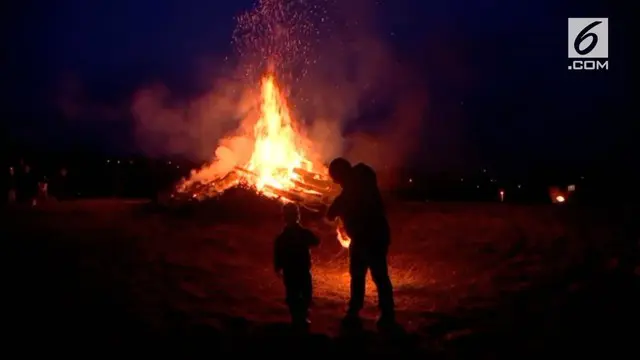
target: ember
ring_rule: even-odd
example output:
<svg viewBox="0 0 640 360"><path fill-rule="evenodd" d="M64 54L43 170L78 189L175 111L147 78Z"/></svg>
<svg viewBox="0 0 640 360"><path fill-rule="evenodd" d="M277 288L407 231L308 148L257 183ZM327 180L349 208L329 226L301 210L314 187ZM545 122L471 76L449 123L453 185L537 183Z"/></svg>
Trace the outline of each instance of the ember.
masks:
<svg viewBox="0 0 640 360"><path fill-rule="evenodd" d="M227 189L238 186L254 190L259 194L285 203L294 202L312 211L322 211L339 193L339 189L328 176L328 170L323 164L311 161L307 151L309 142L297 128L291 117L285 97L280 91L272 74L268 74L262 80L259 118L252 128L253 150L247 163L235 165L231 171L220 175L214 168L219 158L197 171L192 172L191 177L182 181L177 188L178 194L185 194L196 200L202 200L220 195ZM337 238L342 246L348 248L350 240L343 228L342 221L337 222ZM225 153L220 146L215 154Z"/></svg>

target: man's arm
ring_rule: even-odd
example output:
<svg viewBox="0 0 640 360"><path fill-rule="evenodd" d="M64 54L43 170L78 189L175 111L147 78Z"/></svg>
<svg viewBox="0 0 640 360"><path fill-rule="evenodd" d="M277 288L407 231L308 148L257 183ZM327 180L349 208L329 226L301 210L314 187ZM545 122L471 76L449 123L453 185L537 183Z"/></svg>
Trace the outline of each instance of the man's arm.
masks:
<svg viewBox="0 0 640 360"><path fill-rule="evenodd" d="M307 231L307 241L309 246L314 247L319 245L320 244L320 240L312 231L308 230Z"/></svg>
<svg viewBox="0 0 640 360"><path fill-rule="evenodd" d="M330 206L327 212L326 217L327 219L334 222L337 217L342 215L344 211L343 206L344 208L343 201L344 203L343 196L342 194L336 198Z"/></svg>

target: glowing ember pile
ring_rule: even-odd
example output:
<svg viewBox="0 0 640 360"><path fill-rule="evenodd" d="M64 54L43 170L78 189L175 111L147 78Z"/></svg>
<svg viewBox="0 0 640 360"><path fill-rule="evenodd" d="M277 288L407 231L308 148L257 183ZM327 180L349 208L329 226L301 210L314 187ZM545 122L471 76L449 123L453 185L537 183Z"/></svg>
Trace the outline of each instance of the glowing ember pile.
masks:
<svg viewBox="0 0 640 360"><path fill-rule="evenodd" d="M326 207L340 191L328 177L326 166L311 161L309 155L305 150L310 142L296 129L296 125L292 120L285 97L280 91L273 75L269 74L262 79L259 117L252 129L253 150L247 164L236 164L231 171L221 174L213 169L219 159L197 171L194 171L189 179L185 179L177 188L178 194L185 194L194 199L201 200L217 196L230 188L238 186L254 190L259 194L285 203L294 202L313 211L320 211ZM337 237L343 247L348 248L350 241L340 221L338 221ZM221 155L220 146L215 154Z"/></svg>

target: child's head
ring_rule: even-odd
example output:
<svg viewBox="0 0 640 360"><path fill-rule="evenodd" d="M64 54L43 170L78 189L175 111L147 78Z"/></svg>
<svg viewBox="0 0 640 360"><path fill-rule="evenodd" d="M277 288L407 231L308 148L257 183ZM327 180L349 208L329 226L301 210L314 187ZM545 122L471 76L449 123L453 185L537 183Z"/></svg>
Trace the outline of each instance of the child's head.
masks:
<svg viewBox="0 0 640 360"><path fill-rule="evenodd" d="M300 218L300 214L299 209L297 205L293 203L289 203L285 205L284 204L283 211L284 219L285 223L289 225L294 224L299 222Z"/></svg>

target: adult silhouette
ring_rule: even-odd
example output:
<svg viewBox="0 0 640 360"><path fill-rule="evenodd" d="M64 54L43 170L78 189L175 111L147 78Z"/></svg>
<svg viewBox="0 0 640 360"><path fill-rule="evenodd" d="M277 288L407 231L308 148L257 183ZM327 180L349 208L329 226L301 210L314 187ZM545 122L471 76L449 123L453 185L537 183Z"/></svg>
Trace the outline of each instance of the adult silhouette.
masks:
<svg viewBox="0 0 640 360"><path fill-rule="evenodd" d="M378 303L380 314L378 321L378 326L387 326L395 324L393 289L388 273L387 256L390 243L390 230L383 201L378 187L376 173L372 168L362 163L352 166L350 162L343 158L337 158L330 163L329 173L333 181L341 186L342 191L327 210L327 218L332 221L339 217L343 222L347 233L351 240L349 248L349 270L351 279L350 286L351 295L345 322L350 323L359 321L359 313L364 303L366 274L369 269L378 291Z"/></svg>

